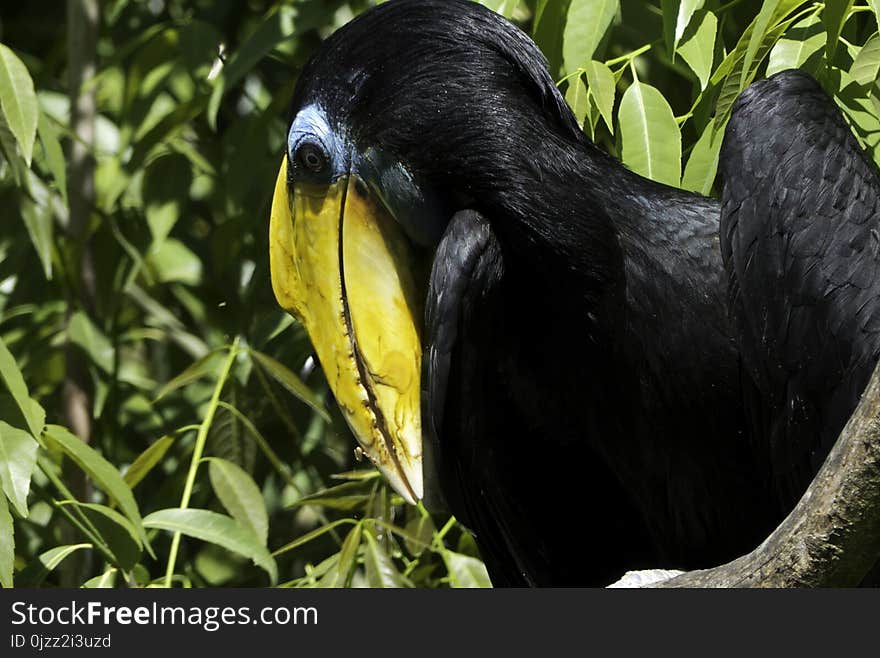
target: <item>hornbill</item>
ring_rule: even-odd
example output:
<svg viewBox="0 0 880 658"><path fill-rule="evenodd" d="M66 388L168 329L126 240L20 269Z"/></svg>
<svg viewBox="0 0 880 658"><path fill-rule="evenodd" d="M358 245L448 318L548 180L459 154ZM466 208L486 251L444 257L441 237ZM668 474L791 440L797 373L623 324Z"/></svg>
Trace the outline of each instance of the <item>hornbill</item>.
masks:
<svg viewBox="0 0 880 658"><path fill-rule="evenodd" d="M473 532L495 585L603 585L630 569L656 566L707 567L732 558L759 543L795 504L855 406L880 351L880 281L876 275L880 240L880 178L830 99L807 74L791 70L754 84L739 97L726 131L719 166L724 189L720 202L647 180L628 170L586 138L559 92L537 47L524 33L492 12L467 0L391 0L366 12L330 36L304 69L294 92L286 152L277 180L270 225L270 265L275 297L306 326L331 388L362 449L410 503L438 489L446 506Z"/></svg>

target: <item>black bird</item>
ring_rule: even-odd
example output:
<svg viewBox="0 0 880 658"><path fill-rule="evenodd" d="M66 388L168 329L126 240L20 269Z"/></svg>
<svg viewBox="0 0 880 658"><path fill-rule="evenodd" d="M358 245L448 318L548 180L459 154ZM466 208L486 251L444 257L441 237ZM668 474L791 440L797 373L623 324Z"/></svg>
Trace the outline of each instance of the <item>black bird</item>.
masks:
<svg viewBox="0 0 880 658"><path fill-rule="evenodd" d="M435 481L448 507L475 535L494 585L605 585L633 567L710 567L755 547L795 505L858 401L880 351L880 283L876 274L880 242L880 178L829 98L808 75L792 70L753 85L739 98L727 129L720 162L722 203L643 179L586 139L549 75L545 60L529 37L491 11L464 0L393 0L368 11L332 35L304 69L294 94L288 146L276 187L271 229L272 281L279 302L305 323L341 408L364 450L408 501L429 496Z"/></svg>

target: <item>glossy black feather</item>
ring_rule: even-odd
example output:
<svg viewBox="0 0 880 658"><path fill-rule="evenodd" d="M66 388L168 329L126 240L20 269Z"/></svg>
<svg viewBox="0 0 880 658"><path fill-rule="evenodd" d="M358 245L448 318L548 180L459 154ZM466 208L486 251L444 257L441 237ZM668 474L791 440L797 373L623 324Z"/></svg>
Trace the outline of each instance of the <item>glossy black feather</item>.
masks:
<svg viewBox="0 0 880 658"><path fill-rule="evenodd" d="M880 178L876 165L863 153L835 104L812 78L800 71L786 71L751 86L736 102L719 161L724 184L721 224L721 247L729 277L729 302L751 394L748 399L755 441L772 469L770 476L783 504L789 507L799 498L852 412L880 354L880 280L877 276L880 244Z"/></svg>

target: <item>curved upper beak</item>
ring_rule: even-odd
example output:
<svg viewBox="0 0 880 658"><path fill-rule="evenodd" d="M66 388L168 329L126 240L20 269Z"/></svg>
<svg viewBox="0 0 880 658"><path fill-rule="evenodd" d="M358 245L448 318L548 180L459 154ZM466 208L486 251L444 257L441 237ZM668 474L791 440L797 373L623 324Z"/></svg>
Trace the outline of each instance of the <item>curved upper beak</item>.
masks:
<svg viewBox="0 0 880 658"><path fill-rule="evenodd" d="M380 469L394 489L411 504L423 497L422 440L420 409L421 327L423 298L414 281L415 254L403 231L356 173L345 176L328 185L296 184L290 197L286 159L282 162L276 184L270 220L270 265L273 290L280 305L304 323L341 410L365 454Z"/></svg>

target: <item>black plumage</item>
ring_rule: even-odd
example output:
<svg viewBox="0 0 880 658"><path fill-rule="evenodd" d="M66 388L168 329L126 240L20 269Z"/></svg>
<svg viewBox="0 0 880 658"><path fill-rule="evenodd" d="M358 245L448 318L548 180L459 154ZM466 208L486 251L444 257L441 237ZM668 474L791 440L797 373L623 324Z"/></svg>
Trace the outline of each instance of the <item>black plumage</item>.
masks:
<svg viewBox="0 0 880 658"><path fill-rule="evenodd" d="M750 87L734 108L721 156L722 203L646 180L624 168L584 137L546 69L546 61L527 36L488 10L464 0L392 0L362 15L333 35L304 70L293 101L294 111L317 104L360 153L378 150L401 163L451 218L435 253L426 304L423 416L443 494L451 510L474 532L495 585L602 585L637 567L708 567L753 548L793 506L848 417L877 359L880 316L876 271L880 214L877 167L864 156L831 100L804 73L786 72Z"/></svg>

